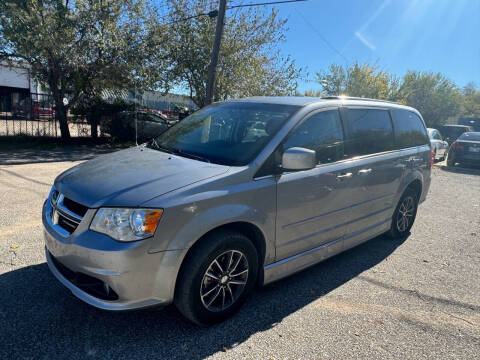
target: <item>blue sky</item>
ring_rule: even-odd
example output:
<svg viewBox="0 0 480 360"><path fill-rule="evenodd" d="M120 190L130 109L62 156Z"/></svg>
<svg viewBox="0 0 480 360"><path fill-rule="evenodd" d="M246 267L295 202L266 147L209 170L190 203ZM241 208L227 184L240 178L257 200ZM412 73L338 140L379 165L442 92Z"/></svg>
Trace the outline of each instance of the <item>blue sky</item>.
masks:
<svg viewBox="0 0 480 360"><path fill-rule="evenodd" d="M480 0L311 0L294 4L285 4L278 6L281 16L288 19L288 30L285 43L281 45L282 54L291 56L299 66L307 67L312 81L315 77L313 73L327 68L332 63L344 64L359 61L377 62L384 69L401 76L408 70L415 70L441 72L462 87L472 80L480 87ZM320 86L314 82L302 81L299 85L299 92L309 89L320 90Z"/></svg>

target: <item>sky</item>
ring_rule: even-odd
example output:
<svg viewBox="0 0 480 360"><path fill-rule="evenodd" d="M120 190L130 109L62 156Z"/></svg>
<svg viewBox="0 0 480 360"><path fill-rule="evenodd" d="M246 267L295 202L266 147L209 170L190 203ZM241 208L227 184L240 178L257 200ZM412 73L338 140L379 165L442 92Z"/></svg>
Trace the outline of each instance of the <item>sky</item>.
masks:
<svg viewBox="0 0 480 360"><path fill-rule="evenodd" d="M280 17L288 18L286 40L280 47L283 54L292 56L298 66L306 67L309 74L308 78L299 83L299 91L312 90L320 90L321 86L314 81L316 72L327 69L330 64L352 64L354 61L376 63L382 68L401 77L409 70L440 72L452 80L461 87L472 81L480 87L480 0L308 0L310 1L279 5Z"/></svg>

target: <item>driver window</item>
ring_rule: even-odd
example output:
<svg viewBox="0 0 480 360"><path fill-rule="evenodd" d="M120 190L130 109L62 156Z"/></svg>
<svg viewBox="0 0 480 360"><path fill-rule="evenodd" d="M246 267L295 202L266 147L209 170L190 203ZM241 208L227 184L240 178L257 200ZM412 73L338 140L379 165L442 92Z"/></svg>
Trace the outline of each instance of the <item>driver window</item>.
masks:
<svg viewBox="0 0 480 360"><path fill-rule="evenodd" d="M316 151L317 158L317 162L321 164L334 162L342 159L344 155L344 148L342 124L337 110L330 110L317 113L303 121L290 135L283 145L284 150L293 147L302 147Z"/></svg>

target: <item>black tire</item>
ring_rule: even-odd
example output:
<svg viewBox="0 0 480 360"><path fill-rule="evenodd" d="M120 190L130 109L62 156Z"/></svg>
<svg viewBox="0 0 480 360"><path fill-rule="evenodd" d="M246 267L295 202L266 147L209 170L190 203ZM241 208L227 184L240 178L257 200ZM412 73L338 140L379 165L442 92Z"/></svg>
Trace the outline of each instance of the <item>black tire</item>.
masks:
<svg viewBox="0 0 480 360"><path fill-rule="evenodd" d="M453 167L455 164L454 159L449 155L451 154L448 154L447 159L447 166L449 167Z"/></svg>
<svg viewBox="0 0 480 360"><path fill-rule="evenodd" d="M188 319L197 324L205 326L220 322L231 316L240 308L251 293L256 283L258 272L258 255L255 247L249 239L243 235L233 231L219 230L206 237L187 255L179 275L176 288L174 302L179 311ZM221 268L225 268L223 274L218 266L212 267L216 259L221 264ZM238 260L237 268L241 263L241 270L230 271L237 260ZM249 271L241 275L235 275L245 270ZM224 309L225 302L232 302ZM244 286L237 282L245 282ZM228 278L225 283L223 282L224 278ZM200 296L203 290L205 295ZM214 295L218 296L213 300ZM208 276L207 272L213 276ZM234 257L233 261L230 256Z"/></svg>
<svg viewBox="0 0 480 360"><path fill-rule="evenodd" d="M415 220L418 206L418 196L417 192L410 188L407 188L402 195L399 201L392 217L392 221L391 228L388 233L392 238L401 238L406 236L409 234ZM405 227L405 224L401 221L408 221ZM408 215L403 215L402 212L405 214L410 214ZM410 203L412 207L410 209ZM402 218L407 220L401 220ZM408 211L404 211L408 209Z"/></svg>
<svg viewBox="0 0 480 360"><path fill-rule="evenodd" d="M447 157L447 150L445 150L442 157L441 156L440 161L444 161Z"/></svg>

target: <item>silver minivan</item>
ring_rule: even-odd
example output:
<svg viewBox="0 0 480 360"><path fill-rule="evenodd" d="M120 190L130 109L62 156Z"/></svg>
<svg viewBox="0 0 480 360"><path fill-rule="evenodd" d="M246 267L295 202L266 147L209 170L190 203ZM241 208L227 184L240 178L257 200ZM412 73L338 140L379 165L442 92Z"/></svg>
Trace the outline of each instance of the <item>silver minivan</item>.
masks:
<svg viewBox="0 0 480 360"><path fill-rule="evenodd" d="M109 310L124 310L174 303L186 317L196 323L206 325L221 321L238 310L257 284L267 284L296 272L384 233L397 237L407 236L415 218L418 204L425 200L430 184L432 152L424 121L416 109L389 102L345 97L312 98L304 97L259 97L213 104L194 113L146 144L102 156L75 166L57 177L43 208L47 262L53 274L80 299L98 308Z"/></svg>

